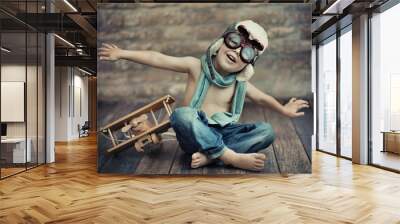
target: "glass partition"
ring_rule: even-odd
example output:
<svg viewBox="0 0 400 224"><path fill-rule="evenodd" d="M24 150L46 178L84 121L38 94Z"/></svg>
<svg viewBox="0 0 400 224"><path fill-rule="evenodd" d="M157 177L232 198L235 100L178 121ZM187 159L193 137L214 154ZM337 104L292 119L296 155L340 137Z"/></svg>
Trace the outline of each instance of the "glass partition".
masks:
<svg viewBox="0 0 400 224"><path fill-rule="evenodd" d="M1 143L1 176L4 177L26 170L26 162L30 162L31 156L30 143L27 139L26 99L27 81L27 36L25 30L18 30L11 32L1 32L1 81L1 121L3 129Z"/></svg>
<svg viewBox="0 0 400 224"><path fill-rule="evenodd" d="M30 13L38 13L43 11L43 7L44 1L8 1L1 5L1 7L5 6L7 10L14 9L16 17L12 14L0 12L0 37L1 55L0 59L1 103L0 107L1 113L1 130L0 159L0 178L4 178L37 166L37 165L45 163L45 61L46 57L45 46L46 42L45 38L45 34L22 22L16 18Z"/></svg>
<svg viewBox="0 0 400 224"><path fill-rule="evenodd" d="M341 155L348 158L352 158L352 38L351 25L340 37L340 144L340 151Z"/></svg>
<svg viewBox="0 0 400 224"><path fill-rule="evenodd" d="M371 64L372 68L371 75L370 122L371 120L370 131L370 135L372 143L371 158L372 164L400 171L400 102L399 98L400 94L400 64L398 59L398 55L400 51L400 33L397 28L400 20L400 3L393 7L379 14L374 15L371 19L371 27L372 31L371 44Z"/></svg>
<svg viewBox="0 0 400 224"><path fill-rule="evenodd" d="M336 37L334 36L325 42L319 45L317 54L318 60L318 108L318 149L327 152L336 154L336 84Z"/></svg>

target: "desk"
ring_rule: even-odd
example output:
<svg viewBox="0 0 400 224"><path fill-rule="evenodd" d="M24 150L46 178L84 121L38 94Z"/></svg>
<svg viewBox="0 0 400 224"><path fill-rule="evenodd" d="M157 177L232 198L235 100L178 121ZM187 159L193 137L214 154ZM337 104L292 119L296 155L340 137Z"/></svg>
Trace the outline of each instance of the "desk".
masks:
<svg viewBox="0 0 400 224"><path fill-rule="evenodd" d="M5 139L1 139L1 156L6 162L7 163L20 163L31 162L31 145L32 143L30 138L27 138L25 143L25 138L7 138ZM25 152L25 148L26 142L28 143Z"/></svg>
<svg viewBox="0 0 400 224"><path fill-rule="evenodd" d="M390 152L400 154L400 131L385 131L380 133L383 133L383 152Z"/></svg>

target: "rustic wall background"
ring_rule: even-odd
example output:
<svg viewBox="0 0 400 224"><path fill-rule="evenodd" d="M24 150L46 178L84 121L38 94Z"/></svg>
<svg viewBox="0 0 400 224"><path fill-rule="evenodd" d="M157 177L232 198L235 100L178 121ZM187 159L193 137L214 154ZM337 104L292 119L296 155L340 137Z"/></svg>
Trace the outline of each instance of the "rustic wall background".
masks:
<svg viewBox="0 0 400 224"><path fill-rule="evenodd" d="M311 34L310 30L311 18L311 9L309 4L257 4L253 3L245 4L232 4L222 3L214 4L194 3L190 4L172 3L155 4L151 3L123 4L113 4L99 4L98 17L98 47L103 43L113 43L124 49L145 50L153 50L175 56L191 56L200 57L206 50L210 43L221 35L228 25L236 21L251 19L263 26L269 35L269 47L257 62L255 67L256 73L250 81L263 91L281 99L286 99L290 97L309 97L311 93ZM185 87L186 75L157 69L131 62L122 60L117 62L107 62L99 61L98 72L99 127L112 120L137 108L165 94L170 94L180 100Z"/></svg>

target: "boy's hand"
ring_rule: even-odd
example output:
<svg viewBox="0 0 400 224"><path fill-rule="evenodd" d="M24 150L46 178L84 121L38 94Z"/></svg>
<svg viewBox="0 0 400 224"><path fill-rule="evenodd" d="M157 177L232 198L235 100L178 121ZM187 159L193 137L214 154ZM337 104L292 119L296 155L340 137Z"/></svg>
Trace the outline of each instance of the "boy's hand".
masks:
<svg viewBox="0 0 400 224"><path fill-rule="evenodd" d="M304 115L304 112L297 112L303 108L308 108L309 106L308 102L304 100L298 100L295 98L291 98L288 103L287 102L284 106L284 114L292 118L302 116Z"/></svg>
<svg viewBox="0 0 400 224"><path fill-rule="evenodd" d="M113 61L120 59L120 55L121 49L116 46L117 45L111 44L105 44L103 43L101 48L99 48L99 50L98 55L100 56L100 60L104 60Z"/></svg>

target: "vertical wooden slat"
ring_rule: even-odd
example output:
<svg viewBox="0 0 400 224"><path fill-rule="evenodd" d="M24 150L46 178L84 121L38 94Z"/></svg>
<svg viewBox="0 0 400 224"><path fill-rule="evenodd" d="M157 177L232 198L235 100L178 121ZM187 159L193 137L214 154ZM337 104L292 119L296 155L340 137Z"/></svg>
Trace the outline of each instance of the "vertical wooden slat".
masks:
<svg viewBox="0 0 400 224"><path fill-rule="evenodd" d="M172 114L172 109L170 105L171 104L167 104L167 106L171 114Z"/></svg>
<svg viewBox="0 0 400 224"><path fill-rule="evenodd" d="M171 115L171 112L168 107L165 101L163 101L163 104L169 116Z"/></svg>
<svg viewBox="0 0 400 224"><path fill-rule="evenodd" d="M112 132L111 129L107 129L108 132L112 141L114 147L115 145L116 147L116 142Z"/></svg>
<svg viewBox="0 0 400 224"><path fill-rule="evenodd" d="M154 110L150 110L152 116L156 125L158 125L158 122L153 111Z"/></svg>

